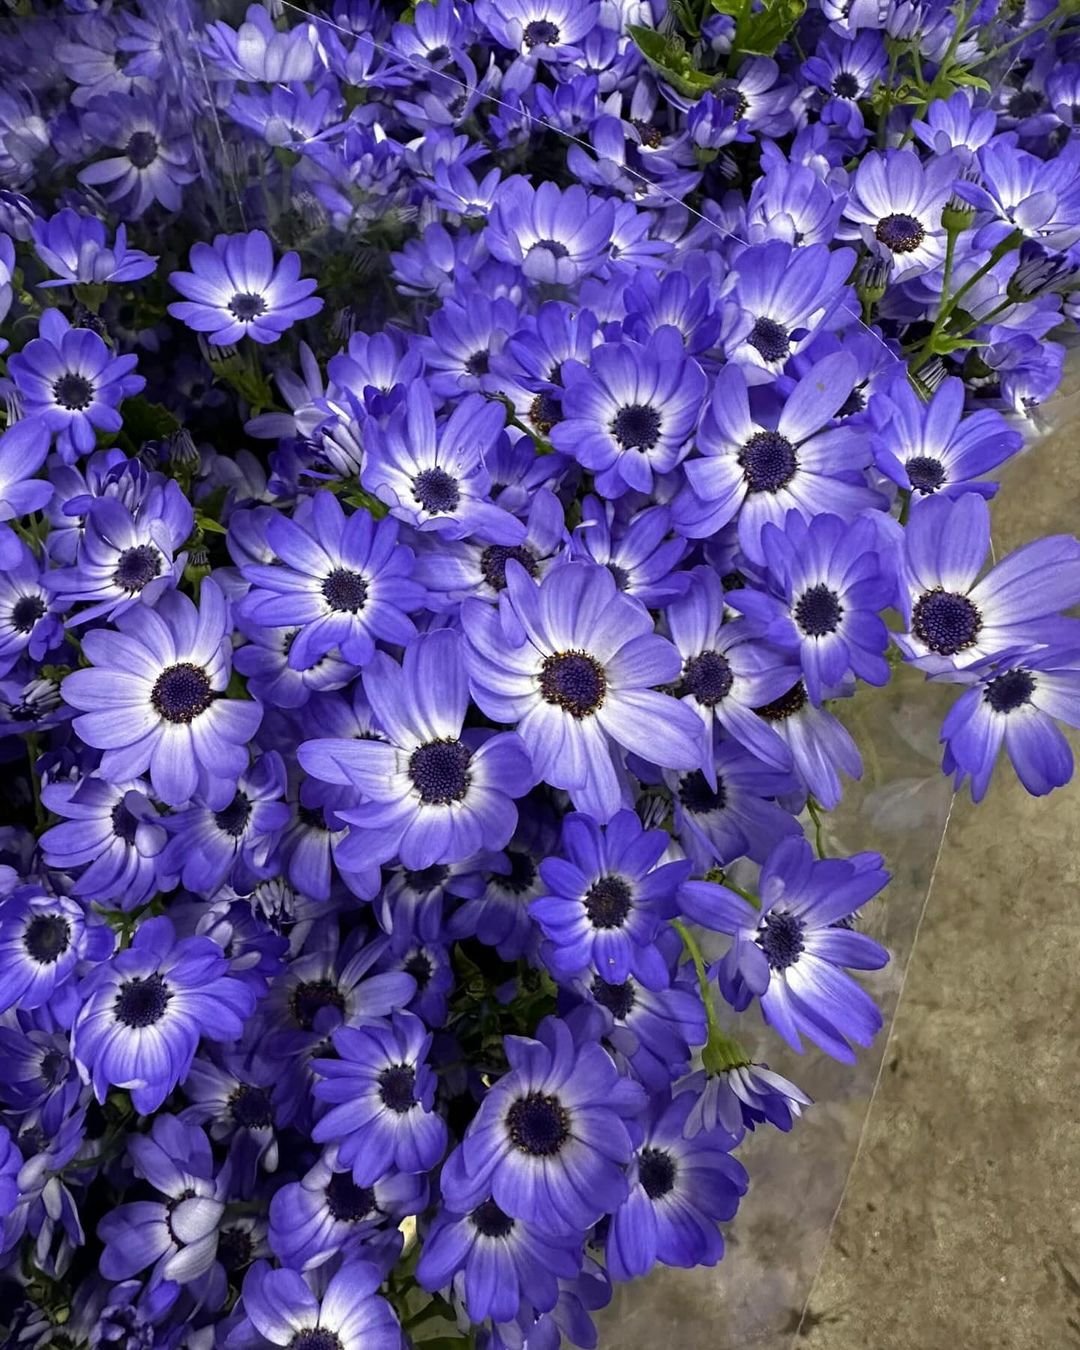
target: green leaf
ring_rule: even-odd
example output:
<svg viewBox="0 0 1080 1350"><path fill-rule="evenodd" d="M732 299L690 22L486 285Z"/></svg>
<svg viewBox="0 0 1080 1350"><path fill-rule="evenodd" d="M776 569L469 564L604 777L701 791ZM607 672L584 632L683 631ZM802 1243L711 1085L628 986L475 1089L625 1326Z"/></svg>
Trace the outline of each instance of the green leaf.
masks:
<svg viewBox="0 0 1080 1350"><path fill-rule="evenodd" d="M764 9L749 16L736 34L736 43L739 50L750 54L772 56L806 11L806 0L768 0Z"/></svg>
<svg viewBox="0 0 1080 1350"><path fill-rule="evenodd" d="M630 36L651 66L680 93L687 97L698 97L713 86L720 77L716 74L710 74L697 69L682 39L676 35L666 36L654 29L638 25L629 25Z"/></svg>
<svg viewBox="0 0 1080 1350"><path fill-rule="evenodd" d="M950 73L949 78L952 84L971 86L987 93L993 92L991 86L985 79L965 70L955 70Z"/></svg>
<svg viewBox="0 0 1080 1350"><path fill-rule="evenodd" d="M159 403L153 403L140 395L125 400L123 404L124 430L137 448L149 440L161 440L180 428L180 423L170 411Z"/></svg>

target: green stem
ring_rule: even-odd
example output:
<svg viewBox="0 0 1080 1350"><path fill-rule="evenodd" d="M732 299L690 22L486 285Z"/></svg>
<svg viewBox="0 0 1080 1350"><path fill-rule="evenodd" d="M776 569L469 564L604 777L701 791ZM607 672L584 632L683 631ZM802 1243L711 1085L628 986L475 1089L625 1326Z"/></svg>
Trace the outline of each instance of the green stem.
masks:
<svg viewBox="0 0 1080 1350"><path fill-rule="evenodd" d="M901 508L899 513L898 522L901 526L906 525L910 513L912 498L912 491L901 489L899 494L901 502Z"/></svg>
<svg viewBox="0 0 1080 1350"><path fill-rule="evenodd" d="M694 966L707 1019L708 1039L702 1054L702 1063L709 1072L718 1073L750 1062L747 1054L737 1042L724 1033L717 1019L704 956L696 939L686 924L679 920L672 920L672 924L682 939L684 950Z"/></svg>
<svg viewBox="0 0 1080 1350"><path fill-rule="evenodd" d="M918 371L926 359L933 354L935 340L941 335L951 316L967 293L1009 253L1021 245L1023 238L1021 230L1014 230L995 246L986 262L977 269L957 290L952 296L948 296L946 287L951 280L951 261L948 254L949 246L954 244L955 234L951 229L948 233L946 262L947 270L944 275L941 305L930 333L909 362L910 369Z"/></svg>
<svg viewBox="0 0 1080 1350"><path fill-rule="evenodd" d="M977 57L972 64L976 65L991 61L1017 44L1024 41L1037 31L1049 26L1060 18L1064 17L1064 7L1059 4L1052 11L1037 22L1026 25L1024 30L1007 41L996 46L984 54Z"/></svg>
<svg viewBox="0 0 1080 1350"><path fill-rule="evenodd" d="M823 831L824 825L820 807L811 795L807 801L807 811L814 825L815 835L815 849L819 859L823 859L827 856L824 847Z"/></svg>
<svg viewBox="0 0 1080 1350"><path fill-rule="evenodd" d="M34 805L36 828L39 833L44 830L46 823L46 815L41 799L39 778L36 769L36 762L39 752L38 734L30 733L26 740L29 765L29 775Z"/></svg>
<svg viewBox="0 0 1080 1350"><path fill-rule="evenodd" d="M968 23L978 4L978 0L973 0L970 8L959 4L956 24L948 46L936 73L922 101L912 113L912 123L922 117L932 102L941 94L948 92L950 72L954 57L962 39ZM913 127L910 123L900 142L901 147L913 136ZM921 84L921 65L916 68L919 72Z"/></svg>

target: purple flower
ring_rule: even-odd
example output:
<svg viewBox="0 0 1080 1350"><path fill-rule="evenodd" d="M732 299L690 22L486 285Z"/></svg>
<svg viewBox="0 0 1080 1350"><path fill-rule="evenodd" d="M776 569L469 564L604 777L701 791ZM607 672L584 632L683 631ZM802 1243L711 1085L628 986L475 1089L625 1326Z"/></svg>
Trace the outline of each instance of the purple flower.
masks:
<svg viewBox="0 0 1080 1350"><path fill-rule="evenodd" d="M311 79L316 70L318 34L314 22L294 24L283 30L277 29L269 13L261 4L250 4L243 21L236 30L223 21L209 24L206 29L206 55L219 77L248 82L286 85Z"/></svg>
<svg viewBox="0 0 1080 1350"><path fill-rule="evenodd" d="M531 282L568 285L597 270L606 259L614 222L614 204L591 196L578 184L561 191L555 182L546 181L534 189L524 177L512 177L499 186L485 232L486 243L495 257L518 266Z"/></svg>
<svg viewBox="0 0 1080 1350"><path fill-rule="evenodd" d="M34 246L38 256L57 279L39 283L43 289L71 284L103 284L137 280L152 274L158 258L127 246L126 225L118 225L114 245L109 248L104 224L94 216L86 216L66 207L47 220L36 219L33 228Z"/></svg>
<svg viewBox="0 0 1080 1350"><path fill-rule="evenodd" d="M47 480L34 477L44 463L51 444L50 430L43 418L35 417L14 423L0 435L0 522L9 521L42 509L49 503L54 491L53 484ZM9 565L0 554L0 561L5 566Z"/></svg>
<svg viewBox="0 0 1080 1350"><path fill-rule="evenodd" d="M944 259L946 233L940 216L956 184L960 163L949 155L925 162L911 149L892 149L881 152L870 151L863 157L855 173L844 216L854 227L851 237L861 237L876 254L890 263L893 281L905 280L938 267Z"/></svg>
<svg viewBox="0 0 1080 1350"><path fill-rule="evenodd" d="M37 559L27 546L20 541L15 541L10 553L4 560L6 565L0 573L0 673L7 674L16 664L22 654L27 652L33 660L39 661L60 642L62 633L55 600L45 588L45 579Z"/></svg>
<svg viewBox="0 0 1080 1350"><path fill-rule="evenodd" d="M156 609L130 610L116 621L117 632L97 628L84 636L83 649L92 666L67 675L62 687L64 699L82 712L72 725L87 744L104 751L99 773L114 783L129 780L148 770L156 794L169 805L181 806L198 793L213 810L225 808L235 795L237 779L248 761L247 745L263 717L259 703L223 697L231 669L231 646L227 604L218 585L209 577L202 583L200 607L176 591L162 596Z"/></svg>
<svg viewBox="0 0 1080 1350"><path fill-rule="evenodd" d="M41 315L37 335L18 353L10 357L8 366L28 417L38 417L56 438L57 447L66 464L94 449L97 432L115 433L121 429L120 402L144 389L145 379L132 373L137 363L136 355L114 356L101 338L89 328L72 328L59 309L49 308Z"/></svg>
<svg viewBox="0 0 1080 1350"><path fill-rule="evenodd" d="M197 332L208 334L211 345L233 345L246 335L259 344L273 344L296 322L319 312L325 302L311 295L318 283L313 278L300 279L300 259L297 253L288 252L275 264L270 238L260 229L247 234L217 235L211 245L201 242L192 245L190 256L191 272L171 272L169 282L187 299L168 305L169 313Z"/></svg>
<svg viewBox="0 0 1080 1350"><path fill-rule="evenodd" d="M375 1293L384 1278L378 1266L358 1261L346 1262L335 1272L319 1298L301 1274L291 1269L271 1269L266 1261L258 1261L244 1279L242 1302L243 1319L232 1330L225 1343L231 1348L251 1345L253 1332L271 1345L306 1350L400 1350L402 1331L389 1304Z"/></svg>
<svg viewBox="0 0 1080 1350"><path fill-rule="evenodd" d="M694 1094L693 1106L684 1124L684 1133L691 1135L719 1127L734 1135L745 1129L753 1131L758 1124L768 1122L785 1133L791 1129L803 1106L811 1104L811 1100L798 1087L766 1065L748 1062L719 1072L700 1071L683 1080L677 1090Z"/></svg>
<svg viewBox="0 0 1080 1350"><path fill-rule="evenodd" d="M583 3L572 0L477 0L475 15L497 42L531 60L560 61L577 55L575 48L593 29L600 17L600 6L587 0Z"/></svg>
<svg viewBox="0 0 1080 1350"><path fill-rule="evenodd" d="M0 914L0 962L5 973L0 996L0 1014L15 1006L27 1011L48 1005L61 1026L69 1025L79 1008L79 998L70 982L81 961L99 962L109 956L114 942L112 931L95 918L90 919L79 902L23 887L5 899Z"/></svg>
<svg viewBox="0 0 1080 1350"><path fill-rule="evenodd" d="M180 210L184 189L199 176L193 164L192 137L174 128L167 107L145 93L113 93L94 101L82 118L82 131L93 141L120 152L89 164L78 173L80 182L102 191L106 201L128 219L139 219L157 202L169 213Z"/></svg>

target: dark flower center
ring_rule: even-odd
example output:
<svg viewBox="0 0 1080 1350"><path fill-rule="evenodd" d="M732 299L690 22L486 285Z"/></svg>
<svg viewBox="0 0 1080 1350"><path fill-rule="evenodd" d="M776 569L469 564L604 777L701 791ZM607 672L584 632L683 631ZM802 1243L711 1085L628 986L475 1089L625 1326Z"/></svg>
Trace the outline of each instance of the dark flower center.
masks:
<svg viewBox="0 0 1080 1350"><path fill-rule="evenodd" d="M413 497L425 511L433 514L453 512L460 502L460 493L457 481L441 468L436 467L421 471L413 480Z"/></svg>
<svg viewBox="0 0 1080 1350"><path fill-rule="evenodd" d="M265 313L267 309L266 300L260 295L249 292L236 292L227 303L228 310L238 321L246 323L251 321Z"/></svg>
<svg viewBox="0 0 1080 1350"><path fill-rule="evenodd" d="M786 437L775 431L762 431L754 434L741 449L737 457L750 491L775 493L791 481L797 470L798 462L794 446Z"/></svg>
<svg viewBox="0 0 1080 1350"><path fill-rule="evenodd" d="M548 655L545 659L540 674L540 692L546 702L558 706L578 719L594 714L603 704L607 687L606 674L600 663L585 651L570 651Z"/></svg>
<svg viewBox="0 0 1080 1350"><path fill-rule="evenodd" d="M806 688L800 680L792 688L775 700L754 710L757 714L767 721L777 722L785 720L803 709L807 701Z"/></svg>
<svg viewBox="0 0 1080 1350"><path fill-rule="evenodd" d="M434 864L424 869L406 871L404 875L409 888L421 894L425 894L435 889L443 884L449 875L449 868L444 864Z"/></svg>
<svg viewBox="0 0 1080 1350"><path fill-rule="evenodd" d="M537 45L551 45L559 42L560 32L558 26L548 20L534 20L524 27L523 39L526 46L531 49Z"/></svg>
<svg viewBox="0 0 1080 1350"><path fill-rule="evenodd" d="M763 926L757 935L756 940L768 959L770 967L777 970L783 970L793 965L804 948L803 934L804 926L801 920L791 914L773 911L766 915Z"/></svg>
<svg viewBox="0 0 1080 1350"><path fill-rule="evenodd" d="M264 1088L242 1084L230 1095L229 1108L234 1119L240 1126L251 1129L268 1128L273 1124L273 1114L270 1094Z"/></svg>
<svg viewBox="0 0 1080 1350"><path fill-rule="evenodd" d="M855 387L841 406L836 415L837 419L844 419L855 415L866 408L866 398L860 387Z"/></svg>
<svg viewBox="0 0 1080 1350"><path fill-rule="evenodd" d="M609 1011L616 1020L625 1020L633 1009L635 1002L635 988L631 980L618 984L609 983L597 977L592 983L591 993L594 1000Z"/></svg>
<svg viewBox="0 0 1080 1350"><path fill-rule="evenodd" d="M132 845L135 841L139 820L127 807L122 799L113 806L110 814L111 824L114 835L119 838L127 845Z"/></svg>
<svg viewBox="0 0 1080 1350"><path fill-rule="evenodd" d="M121 984L114 1003L114 1014L120 1023L130 1028L144 1028L157 1023L164 1015L172 995L160 973L154 973L146 977L135 977Z"/></svg>
<svg viewBox="0 0 1080 1350"><path fill-rule="evenodd" d="M534 860L528 853L516 850L508 850L506 854L511 869L509 875L496 877L497 883L502 889L515 894L521 894L528 890L535 881L537 870Z"/></svg>
<svg viewBox="0 0 1080 1350"><path fill-rule="evenodd" d="M60 1086L68 1077L69 1067L69 1061L67 1057L60 1049L50 1048L43 1054L39 1068L39 1077L44 1084L50 1087Z"/></svg>
<svg viewBox="0 0 1080 1350"><path fill-rule="evenodd" d="M658 411L649 405L633 404L624 406L618 410L610 425L610 432L623 449L635 448L641 450L648 450L655 446L660 436L661 417Z"/></svg>
<svg viewBox="0 0 1080 1350"><path fill-rule="evenodd" d="M491 1238L505 1238L514 1228L514 1220L503 1211L491 1198L480 1204L469 1216L473 1225L483 1236Z"/></svg>
<svg viewBox="0 0 1080 1350"><path fill-rule="evenodd" d="M490 352L486 349L481 349L469 356L464 364L466 372L474 376L481 376L489 373L490 365Z"/></svg>
<svg viewBox="0 0 1080 1350"><path fill-rule="evenodd" d="M683 683L685 690L703 706L711 708L725 699L730 692L733 684L733 673L727 658L718 651L710 650L689 659L684 666Z"/></svg>
<svg viewBox="0 0 1080 1350"><path fill-rule="evenodd" d="M150 166L157 157L158 145L156 138L151 132L141 130L133 133L126 146L126 154L133 166L137 169L144 169Z"/></svg>
<svg viewBox="0 0 1080 1350"><path fill-rule="evenodd" d="M253 1254L253 1246L250 1233L240 1227L231 1227L220 1231L217 1250L217 1258L228 1275L243 1269L250 1264Z"/></svg>
<svg viewBox="0 0 1080 1350"><path fill-rule="evenodd" d="M23 938L24 946L30 957L39 964L46 965L54 963L68 950L71 938L70 924L63 917L56 915L36 915L26 927Z"/></svg>
<svg viewBox="0 0 1080 1350"><path fill-rule="evenodd" d="M214 821L219 830L235 839L243 834L252 815L252 805L248 797L242 792L238 791L229 805L214 813Z"/></svg>
<svg viewBox="0 0 1080 1350"><path fill-rule="evenodd" d="M630 913L632 902L632 890L622 877L614 875L600 877L587 891L583 901L586 913L593 927L599 929L611 929L621 927Z"/></svg>
<svg viewBox="0 0 1080 1350"><path fill-rule="evenodd" d="M663 133L655 124L636 119L632 122L639 135L641 141L647 148L658 149L663 143Z"/></svg>
<svg viewBox="0 0 1080 1350"><path fill-rule="evenodd" d="M359 573L342 568L336 568L321 582L321 592L331 609L338 612L357 613L364 608L368 597L368 584Z"/></svg>
<svg viewBox="0 0 1080 1350"><path fill-rule="evenodd" d="M407 1112L416 1104L415 1089L415 1068L403 1063L389 1066L380 1072L378 1079L381 1101L392 1111L399 1114Z"/></svg>
<svg viewBox="0 0 1080 1350"><path fill-rule="evenodd" d="M511 1141L520 1152L533 1156L547 1157L556 1155L570 1136L570 1116L557 1097L534 1092L515 1100L506 1116Z"/></svg>
<svg viewBox="0 0 1080 1350"><path fill-rule="evenodd" d="M422 951L417 951L408 957L403 964L403 970L412 976L416 982L418 990L422 992L430 981L433 971L432 963L427 955Z"/></svg>
<svg viewBox="0 0 1080 1350"><path fill-rule="evenodd" d="M824 584L818 584L806 590L796 603L793 611L795 622L805 635L812 637L823 637L836 631L844 611L834 591Z"/></svg>
<svg viewBox="0 0 1080 1350"><path fill-rule="evenodd" d="M161 556L157 549L150 545L138 545L126 549L119 555L113 575L113 581L118 587L131 593L138 593L153 579L159 574L161 567Z"/></svg>
<svg viewBox="0 0 1080 1350"><path fill-rule="evenodd" d="M38 620L44 616L47 607L45 602L39 595L24 595L17 600L12 608L11 615L11 622L16 632L23 634L31 632Z"/></svg>
<svg viewBox="0 0 1080 1350"><path fill-rule="evenodd" d="M966 595L936 589L923 594L916 603L913 610L912 629L916 636L931 650L945 656L952 656L974 644L982 627L982 617L976 607Z"/></svg>
<svg viewBox="0 0 1080 1350"><path fill-rule="evenodd" d="M445 739L430 742L417 748L410 757L408 772L423 804L447 805L465 798L471 780L468 770L472 751L458 739Z"/></svg>
<svg viewBox="0 0 1080 1350"><path fill-rule="evenodd" d="M674 1187L676 1175L675 1161L668 1152L651 1147L647 1147L640 1152L638 1160L638 1174L639 1180L648 1197L654 1200L667 1195Z"/></svg>
<svg viewBox="0 0 1080 1350"><path fill-rule="evenodd" d="M569 250L564 244L554 239L547 238L536 241L530 248L530 252L534 249L544 249L551 253L556 259L560 259L569 256Z"/></svg>
<svg viewBox="0 0 1080 1350"><path fill-rule="evenodd" d="M851 73L847 71L840 71L835 77L832 83L832 91L838 98L853 99L858 96L860 87L857 78Z"/></svg>
<svg viewBox="0 0 1080 1350"><path fill-rule="evenodd" d="M756 349L766 361L780 361L788 356L790 348L790 337L787 329L775 320L765 317L760 317L756 321L747 338L748 343Z"/></svg>
<svg viewBox="0 0 1080 1350"><path fill-rule="evenodd" d="M506 584L505 570L507 561L512 559L520 563L532 577L537 573L537 559L530 549L523 545L506 546L497 544L486 547L481 554L480 563L481 572L486 582L496 591L504 591Z"/></svg>
<svg viewBox="0 0 1080 1350"><path fill-rule="evenodd" d="M984 693L984 699L995 712L1008 714L1029 703L1036 686L1036 680L1027 669L1017 668L1003 673L989 682Z"/></svg>
<svg viewBox="0 0 1080 1350"><path fill-rule="evenodd" d="M614 579L617 587L621 591L626 591L630 588L631 578L630 574L624 567L612 562L605 564Z"/></svg>
<svg viewBox="0 0 1080 1350"><path fill-rule="evenodd" d="M937 490L945 480L945 469L939 460L926 456L917 456L907 461L905 466L912 489L927 493Z"/></svg>
<svg viewBox="0 0 1080 1350"><path fill-rule="evenodd" d="M372 1188L357 1186L349 1172L334 1172L324 1191L327 1207L332 1217L337 1221L352 1223L357 1222L369 1214L375 1206L375 1196Z"/></svg>
<svg viewBox="0 0 1080 1350"><path fill-rule="evenodd" d="M545 435L557 424L562 420L562 411L560 402L555 396L548 392L543 392L535 398L530 406L528 417L530 421L541 435Z"/></svg>
<svg viewBox="0 0 1080 1350"><path fill-rule="evenodd" d="M151 703L160 716L170 722L180 724L190 723L210 706L213 696L209 677L204 669L189 662L182 662L169 667L158 677L151 693Z"/></svg>
<svg viewBox="0 0 1080 1350"><path fill-rule="evenodd" d="M707 814L714 811L723 810L726 804L726 794L722 780L718 779L716 790L711 788L702 772L696 770L680 779L677 791L678 798L683 807L692 814Z"/></svg>
<svg viewBox="0 0 1080 1350"><path fill-rule="evenodd" d="M919 220L909 214L895 213L885 217L878 222L875 231L876 238L894 253L909 253L918 248L925 238L925 231Z"/></svg>
<svg viewBox="0 0 1080 1350"><path fill-rule="evenodd" d="M343 1350L343 1345L337 1334L325 1328L306 1328L297 1332L288 1343L287 1350Z"/></svg>
<svg viewBox="0 0 1080 1350"><path fill-rule="evenodd" d="M299 984L293 992L290 999L290 1006L294 1019L301 1029L310 1031L317 1015L323 1008L334 1008L338 1013L343 1013L345 1008L345 998L335 984L329 978L313 981L306 981Z"/></svg>
<svg viewBox="0 0 1080 1350"><path fill-rule="evenodd" d="M300 804L297 809L298 820L305 828L330 833L326 819L323 807L319 806L312 807Z"/></svg>
<svg viewBox="0 0 1080 1350"><path fill-rule="evenodd" d="M1017 90L1009 99L1007 106L1009 115L1019 120L1032 116L1040 110L1043 105L1042 95L1036 90L1029 88Z"/></svg>

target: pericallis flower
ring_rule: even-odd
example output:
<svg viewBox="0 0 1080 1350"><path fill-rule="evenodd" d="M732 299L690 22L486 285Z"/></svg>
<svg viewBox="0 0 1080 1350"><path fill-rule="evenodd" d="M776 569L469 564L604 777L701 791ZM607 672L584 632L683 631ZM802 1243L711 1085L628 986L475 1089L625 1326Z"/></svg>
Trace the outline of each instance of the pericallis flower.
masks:
<svg viewBox="0 0 1080 1350"><path fill-rule="evenodd" d="M735 1135L744 1129L753 1131L758 1124L767 1122L784 1132L789 1131L805 1106L812 1101L794 1084L764 1064L748 1062L716 1072L700 1071L682 1080L676 1091L691 1093L693 1104L684 1124L684 1133L689 1135L719 1127Z"/></svg>
<svg viewBox="0 0 1080 1350"><path fill-rule="evenodd" d="M205 36L206 56L216 77L248 82L286 85L311 79L318 66L318 34L314 22L295 24L284 30L277 29L270 14L261 4L250 4L246 11L244 21L235 29L225 21L207 25Z"/></svg>
<svg viewBox="0 0 1080 1350"><path fill-rule="evenodd" d="M705 881L686 882L680 894L680 905L688 920L733 937L732 946L715 968L721 992L738 1012L759 997L763 1017L796 1051L802 1051L801 1035L846 1064L855 1060L849 1041L867 1046L882 1026L882 1016L870 996L845 973L843 967L874 971L888 963L888 952L878 942L842 923L883 889L890 879L877 853L862 853L849 858L816 860L808 840L794 837L779 844L763 866L759 884L760 910L727 888Z"/></svg>
<svg viewBox="0 0 1080 1350"><path fill-rule="evenodd" d="M231 642L227 603L218 585L209 577L202 582L199 608L177 591L162 595L155 610L142 606L119 617L116 631L98 628L84 635L83 650L92 667L68 674L61 688L65 700L81 711L73 725L85 743L104 751L99 772L107 781L128 781L148 770L156 794L168 805L181 806L198 793L213 810L224 809L234 798L237 779L249 760L247 747L263 716L259 703L223 697L230 675Z"/></svg>
<svg viewBox="0 0 1080 1350"><path fill-rule="evenodd" d="M228 1347L250 1346L254 1332L272 1345L295 1350L400 1350L402 1330L389 1304L375 1293L384 1279L383 1271L376 1265L353 1260L342 1265L322 1288L321 1298L299 1272L289 1269L271 1269L266 1261L258 1261L244 1279L241 1309L244 1315L227 1338Z"/></svg>
<svg viewBox="0 0 1080 1350"><path fill-rule="evenodd" d="M347 517L333 493L319 492L299 504L292 518L275 512L266 525L266 539L275 560L270 564L247 564L240 569L253 588L238 606L240 616L251 624L297 631L290 643L288 665L295 670L310 669L334 651L357 668L367 665L375 654L375 639L404 646L417 632L410 615L424 606L425 589L412 579L413 552L398 542L399 527L395 520L375 521L369 512L359 509Z"/></svg>
<svg viewBox="0 0 1080 1350"><path fill-rule="evenodd" d="M79 181L102 192L104 199L126 218L138 219L156 202L169 212L180 210L184 189L199 176L193 164L193 145L191 135L173 126L167 105L145 92L130 95L112 94L94 100L81 119L81 129L91 142L120 152L86 165L78 174Z"/></svg>
<svg viewBox="0 0 1080 1350"><path fill-rule="evenodd" d="M95 449L97 432L115 433L121 429L120 402L144 389L146 379L132 373L138 361L135 355L114 356L99 335L89 328L73 328L58 308L48 308L40 315L38 334L7 362L27 417L38 417L55 437L60 454L66 464Z"/></svg>
<svg viewBox="0 0 1080 1350"><path fill-rule="evenodd" d="M506 586L497 608L475 598L463 602L461 616L467 642L466 656L473 699L489 717L517 727L538 777L571 793L576 806L604 824L625 803L616 746L666 768L693 769L702 763L701 724L696 714L653 687L673 682L682 666L673 644L655 634L649 611L618 591L610 570L591 563L570 563L553 568L538 586L519 563L506 563Z"/></svg>
<svg viewBox="0 0 1080 1350"><path fill-rule="evenodd" d="M569 978L591 968L608 983L619 984L633 976L651 989L664 988L669 980L666 964L654 940L664 922L676 914L675 893L692 868L686 860L659 863L671 840L663 830L645 830L634 811L618 811L605 829L585 815L572 813L564 818L561 847L564 857L549 857L539 865L545 891L528 906L548 941L542 951L544 961L558 979Z"/></svg>
<svg viewBox="0 0 1080 1350"><path fill-rule="evenodd" d="M392 1172L419 1174L429 1172L442 1158L447 1142L447 1124L434 1108L436 1077L426 1060L431 1044L431 1034L420 1019L407 1012L395 1012L387 1025L371 1022L362 1027L341 1027L331 1037L337 1058L313 1060L312 1067L319 1077L313 1088L314 1098L330 1107L317 1120L311 1134L316 1143L337 1142L339 1163L350 1169L357 1186L370 1186Z"/></svg>
<svg viewBox="0 0 1080 1350"><path fill-rule="evenodd" d="M451 630L440 630L417 639L406 649L401 666L382 653L365 670L364 685L380 731L378 739L316 739L302 744L297 753L305 771L324 782L347 785L357 790L362 800L347 808L335 807L336 814L350 825L350 839L340 856L385 861L397 855L405 867L419 871L434 864L462 862L483 849L500 849L513 835L518 816L512 798L523 795L533 783L528 757L518 736L461 729L470 701L459 636Z"/></svg>
<svg viewBox="0 0 1080 1350"><path fill-rule="evenodd" d="M862 759L853 737L831 711L810 702L804 681L799 679L783 694L755 710L756 714L772 728L788 747L795 772L805 785L808 792L827 810L835 809L842 797L840 773L857 780L862 774Z"/></svg>
<svg viewBox="0 0 1080 1350"><path fill-rule="evenodd" d="M562 191L555 182L545 181L534 189L524 177L515 176L502 183L495 196L494 206L488 218L484 237L494 257L519 266L530 282L571 285L598 268L605 262L614 222L613 202L590 196L579 184Z"/></svg>
<svg viewBox="0 0 1080 1350"><path fill-rule="evenodd" d="M127 246L126 226L121 223L117 228L114 244L109 247L104 223L96 217L84 215L66 207L47 220L39 218L33 224L33 240L36 254L57 279L40 282L42 289L72 284L103 284L139 280L154 271L158 258Z"/></svg>
<svg viewBox="0 0 1080 1350"><path fill-rule="evenodd" d="M537 1030L537 1039L510 1036L503 1042L511 1069L488 1090L460 1145L443 1166L442 1191L448 1210L466 1215L490 1197L508 1217L532 1223L546 1235L582 1234L605 1214L615 1210L628 1193L624 1169L634 1152L626 1121L639 1113L646 1097L639 1084L619 1075L609 1054L595 1042L576 1043L566 1022L546 1017Z"/></svg>
<svg viewBox="0 0 1080 1350"><path fill-rule="evenodd" d="M42 509L48 504L55 490L51 481L34 477L45 462L51 443L50 431L43 418L32 417L15 423L0 435L0 522L10 521ZM0 567L6 568L15 564L23 549L13 530L0 523Z"/></svg>
<svg viewBox="0 0 1080 1350"><path fill-rule="evenodd" d="M944 256L946 233L940 217L959 176L960 162L950 154L924 162L911 149L890 149L882 152L870 151L860 160L844 210L844 218L855 226L851 236L863 238L869 247L892 264L892 281L898 282L940 266Z"/></svg>
<svg viewBox="0 0 1080 1350"><path fill-rule="evenodd" d="M38 559L23 542L16 540L0 574L0 674L8 674L25 651L33 660L40 661L62 638L61 621L57 614L57 601L45 588L45 580Z"/></svg>
<svg viewBox="0 0 1080 1350"><path fill-rule="evenodd" d="M646 1274L657 1262L681 1268L715 1265L723 1255L724 1245L717 1223L733 1218L750 1181L744 1167L729 1154L739 1137L719 1128L687 1135L683 1129L695 1102L691 1094L681 1093L669 1100L659 1095L651 1101L644 1125L644 1138L637 1149L629 1171L629 1194L612 1216L605 1249L607 1267L614 1280L630 1280Z"/></svg>
<svg viewBox="0 0 1080 1350"><path fill-rule="evenodd" d="M589 34L600 18L600 6L587 0L583 3L576 3L572 0L476 0L476 16L496 41L527 58L552 62L577 55L573 48Z"/></svg>
<svg viewBox="0 0 1080 1350"><path fill-rule="evenodd" d="M661 326L643 344L627 340L605 343L592 350L588 367L573 359L563 362L562 419L551 428L552 443L594 473L597 490L606 497L619 497L629 489L650 492L654 473L667 473L686 456L706 391L705 373L686 352L680 331L670 326Z"/></svg>
<svg viewBox="0 0 1080 1350"><path fill-rule="evenodd" d="M901 567L901 599L908 632L894 637L906 659L932 674L969 666L1019 645L1071 646L1077 642L1077 622L1061 615L1080 601L1080 541L1061 534L1037 540L1014 551L978 579L990 549L990 512L984 497L970 492L956 499L930 497L915 504L905 531Z"/></svg>
<svg viewBox="0 0 1080 1350"><path fill-rule="evenodd" d="M270 238L261 229L245 234L215 236L212 245L199 241L192 246L189 258L192 272L171 272L169 282L186 300L168 305L169 313L197 332L208 334L211 345L233 345L246 335L259 344L275 343L291 325L321 311L324 301L312 295L318 283L313 278L300 278L300 255L289 251L275 264Z"/></svg>
<svg viewBox="0 0 1080 1350"><path fill-rule="evenodd" d="M61 1026L69 1025L79 1008L79 997L71 981L80 961L98 962L109 956L115 939L110 928L88 915L79 902L26 887L5 898L0 914L0 955L4 976L0 992L0 1014L17 1005L20 1009L31 1010L48 1004Z"/></svg>
<svg viewBox="0 0 1080 1350"><path fill-rule="evenodd" d="M187 1073L201 1037L229 1042L240 1038L256 1003L251 986L235 976L222 950L211 939L199 936L177 939L171 921L163 916L141 920L130 946L91 970L80 990L82 1005L72 1029L73 1053L85 1080L92 1085L98 1101L105 1102L110 1084L129 1090L136 1110L144 1116L156 1110Z"/></svg>

